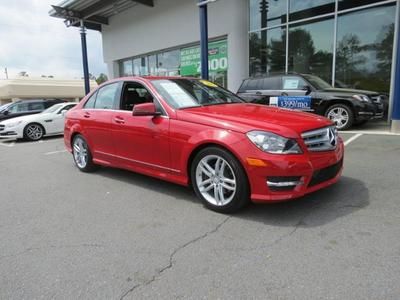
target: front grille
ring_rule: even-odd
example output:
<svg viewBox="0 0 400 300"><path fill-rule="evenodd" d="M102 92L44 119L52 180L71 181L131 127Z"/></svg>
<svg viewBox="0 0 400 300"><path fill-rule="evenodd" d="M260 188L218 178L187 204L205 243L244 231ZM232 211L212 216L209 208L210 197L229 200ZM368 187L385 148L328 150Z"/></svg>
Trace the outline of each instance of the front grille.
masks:
<svg viewBox="0 0 400 300"><path fill-rule="evenodd" d="M314 172L308 187L311 187L334 178L337 175L341 168L343 164L343 159L337 163L328 167L318 170Z"/></svg>
<svg viewBox="0 0 400 300"><path fill-rule="evenodd" d="M382 96L380 95L376 96L371 97L372 102L377 104L382 103Z"/></svg>
<svg viewBox="0 0 400 300"><path fill-rule="evenodd" d="M315 152L322 151L328 151L336 149L338 136L336 128L333 126L329 126L331 127L327 127L315 130L302 133L302 137L309 151Z"/></svg>

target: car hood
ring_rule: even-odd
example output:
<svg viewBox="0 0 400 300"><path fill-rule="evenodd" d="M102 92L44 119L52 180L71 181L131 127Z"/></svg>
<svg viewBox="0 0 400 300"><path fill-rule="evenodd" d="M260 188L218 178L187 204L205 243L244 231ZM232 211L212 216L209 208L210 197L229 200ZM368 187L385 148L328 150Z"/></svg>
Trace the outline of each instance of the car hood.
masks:
<svg viewBox="0 0 400 300"><path fill-rule="evenodd" d="M351 96L358 94L366 95L368 96L372 96L379 95L379 93L373 91L363 90L354 89L340 88L327 88L329 89L324 89L323 92L326 92L338 94L345 94Z"/></svg>
<svg viewBox="0 0 400 300"><path fill-rule="evenodd" d="M271 132L288 137L297 138L303 132L323 127L332 125L332 122L323 117L308 113L254 104L246 103L236 103L234 104L226 104L196 107L192 108L181 109L177 111L177 117L179 120L211 126L244 133L254 130L262 130Z"/></svg>

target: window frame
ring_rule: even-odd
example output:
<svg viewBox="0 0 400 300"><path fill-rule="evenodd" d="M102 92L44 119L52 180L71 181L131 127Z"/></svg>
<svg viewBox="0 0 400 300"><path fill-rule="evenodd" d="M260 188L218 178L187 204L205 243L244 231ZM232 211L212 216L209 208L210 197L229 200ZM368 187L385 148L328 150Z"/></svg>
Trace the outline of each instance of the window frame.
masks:
<svg viewBox="0 0 400 300"><path fill-rule="evenodd" d="M153 97L153 102L155 105L157 110L158 108L162 111L160 111L161 115L160 116L169 118L167 111L164 107L160 100L158 98L152 91L146 83L138 81L132 80L124 80L126 81L121 81L120 93L119 100L115 109L119 111L132 113L134 111L125 110L121 109L122 99L124 90L126 85L130 83L138 84L139 85L146 89L149 94Z"/></svg>

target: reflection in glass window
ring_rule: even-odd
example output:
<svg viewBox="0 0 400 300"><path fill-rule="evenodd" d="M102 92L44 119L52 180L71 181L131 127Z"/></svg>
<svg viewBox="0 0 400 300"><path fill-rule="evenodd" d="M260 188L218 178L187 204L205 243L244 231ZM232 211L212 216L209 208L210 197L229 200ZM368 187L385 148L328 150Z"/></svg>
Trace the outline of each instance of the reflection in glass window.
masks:
<svg viewBox="0 0 400 300"><path fill-rule="evenodd" d="M282 24L286 22L287 2L286 0L250 0L250 30L255 30L268 27L270 26Z"/></svg>
<svg viewBox="0 0 400 300"><path fill-rule="evenodd" d="M375 3L384 1L386 0L339 0L338 5L339 6L338 8L339 10L343 10L357 7Z"/></svg>
<svg viewBox="0 0 400 300"><path fill-rule="evenodd" d="M180 57L180 50L178 49L174 50L165 52L158 54L158 75L167 76L172 76L179 75Z"/></svg>
<svg viewBox="0 0 400 300"><path fill-rule="evenodd" d="M290 0L290 11L289 20L292 21L316 16L334 12L335 6L335 0Z"/></svg>
<svg viewBox="0 0 400 300"><path fill-rule="evenodd" d="M395 9L395 5L372 8L343 15L339 15L338 20L337 46L336 59L336 86L341 86L385 92L389 93L394 31Z"/></svg>
<svg viewBox="0 0 400 300"><path fill-rule="evenodd" d="M319 76L327 81L331 81L332 69L333 30L333 18L315 22L290 26L289 33L289 71L292 71L300 73L311 73Z"/></svg>
<svg viewBox="0 0 400 300"><path fill-rule="evenodd" d="M122 62L122 72L123 76L132 76L134 74L133 71L132 64L132 60L128 59L130 60L126 60Z"/></svg>
<svg viewBox="0 0 400 300"><path fill-rule="evenodd" d="M99 89L96 99L95 104L95 108L98 109L112 109L114 104L115 97L118 90L119 84L118 82L116 83L109 84Z"/></svg>
<svg viewBox="0 0 400 300"><path fill-rule="evenodd" d="M255 76L263 74L267 74L285 71L285 54L286 44L285 29L283 28L276 28L254 33L250 33L249 49L250 57L250 75Z"/></svg>

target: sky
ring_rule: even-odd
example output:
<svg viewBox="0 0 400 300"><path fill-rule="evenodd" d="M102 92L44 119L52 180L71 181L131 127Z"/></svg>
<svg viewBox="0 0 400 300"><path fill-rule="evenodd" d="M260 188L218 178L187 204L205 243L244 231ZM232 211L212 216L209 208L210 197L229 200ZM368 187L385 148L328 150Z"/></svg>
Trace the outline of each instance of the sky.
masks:
<svg viewBox="0 0 400 300"><path fill-rule="evenodd" d="M6 79L5 66L8 70L9 78L14 78L22 71L26 71L30 77L36 77L52 75L56 78L63 79L82 78L83 74L79 28L67 28L61 19L50 17L48 13L52 5L58 5L62 0L0 0L0 79ZM101 35L98 31L87 30L87 37L89 64L89 72L97 77L101 73L106 73L106 66L103 61Z"/></svg>

